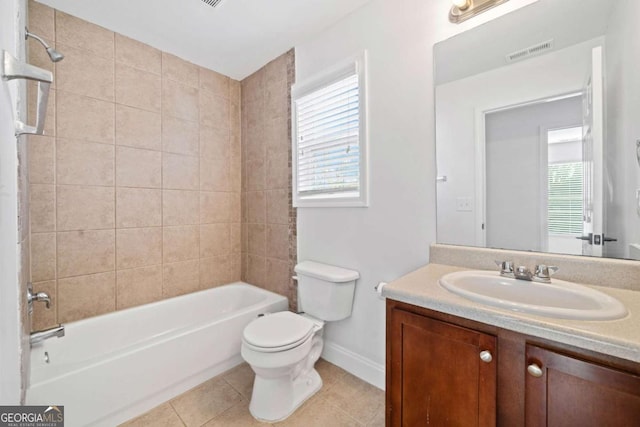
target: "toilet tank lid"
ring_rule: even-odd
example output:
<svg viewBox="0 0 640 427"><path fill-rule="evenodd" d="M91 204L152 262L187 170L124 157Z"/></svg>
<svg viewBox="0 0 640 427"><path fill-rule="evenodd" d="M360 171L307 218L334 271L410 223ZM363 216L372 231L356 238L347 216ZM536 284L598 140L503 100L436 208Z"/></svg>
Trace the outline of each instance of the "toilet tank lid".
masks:
<svg viewBox="0 0 640 427"><path fill-rule="evenodd" d="M294 271L300 275L304 275L331 282L338 283L352 281L359 278L359 272L352 270L313 261L304 261L297 264Z"/></svg>

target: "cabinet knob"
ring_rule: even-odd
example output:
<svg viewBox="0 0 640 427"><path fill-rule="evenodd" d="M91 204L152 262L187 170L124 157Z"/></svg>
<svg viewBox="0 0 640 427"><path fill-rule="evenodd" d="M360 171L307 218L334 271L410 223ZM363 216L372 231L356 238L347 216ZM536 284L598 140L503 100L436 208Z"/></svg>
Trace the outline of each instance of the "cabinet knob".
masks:
<svg viewBox="0 0 640 427"><path fill-rule="evenodd" d="M481 351L479 356L482 361L486 363L490 363L492 360L492 355L490 351L486 350L482 351Z"/></svg>
<svg viewBox="0 0 640 427"><path fill-rule="evenodd" d="M542 368L535 363L531 363L527 368L528 373L533 376L537 378L542 377L543 373Z"/></svg>

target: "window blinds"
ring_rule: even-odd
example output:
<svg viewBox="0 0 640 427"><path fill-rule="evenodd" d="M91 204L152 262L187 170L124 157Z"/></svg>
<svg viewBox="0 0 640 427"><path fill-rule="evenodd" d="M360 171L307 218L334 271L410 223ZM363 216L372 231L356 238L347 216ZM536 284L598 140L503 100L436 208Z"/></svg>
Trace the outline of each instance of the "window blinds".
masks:
<svg viewBox="0 0 640 427"><path fill-rule="evenodd" d="M583 167L582 162L572 162L566 163L548 164L548 230L549 234L560 235L582 235L583 223Z"/></svg>
<svg viewBox="0 0 640 427"><path fill-rule="evenodd" d="M295 100L296 107L297 165L297 191L300 196L353 192L358 193L360 189L360 118L359 81L357 74L352 74L347 77L312 92Z"/></svg>

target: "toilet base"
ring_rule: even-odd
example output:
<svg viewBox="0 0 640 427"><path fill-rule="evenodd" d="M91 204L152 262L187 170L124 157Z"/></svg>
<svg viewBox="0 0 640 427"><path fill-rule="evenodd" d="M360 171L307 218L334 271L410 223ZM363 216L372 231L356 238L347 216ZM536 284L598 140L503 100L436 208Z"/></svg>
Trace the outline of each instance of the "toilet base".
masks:
<svg viewBox="0 0 640 427"><path fill-rule="evenodd" d="M269 422L274 422L281 421L287 418L299 407L321 389L323 383L321 377L315 369L311 369L305 374L299 376L293 383L288 377L271 379L255 376L253 391L249 409L253 417L260 421Z"/></svg>

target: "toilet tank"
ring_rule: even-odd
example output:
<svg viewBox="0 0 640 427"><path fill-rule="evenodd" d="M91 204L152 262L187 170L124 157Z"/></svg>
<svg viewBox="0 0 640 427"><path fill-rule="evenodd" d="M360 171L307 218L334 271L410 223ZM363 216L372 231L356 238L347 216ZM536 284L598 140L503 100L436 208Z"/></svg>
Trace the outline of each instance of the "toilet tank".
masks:
<svg viewBox="0 0 640 427"><path fill-rule="evenodd" d="M351 315L356 281L360 274L356 271L313 261L303 261L296 265L295 269L298 279L298 298L299 310L321 320L328 321L335 321L344 319Z"/></svg>

